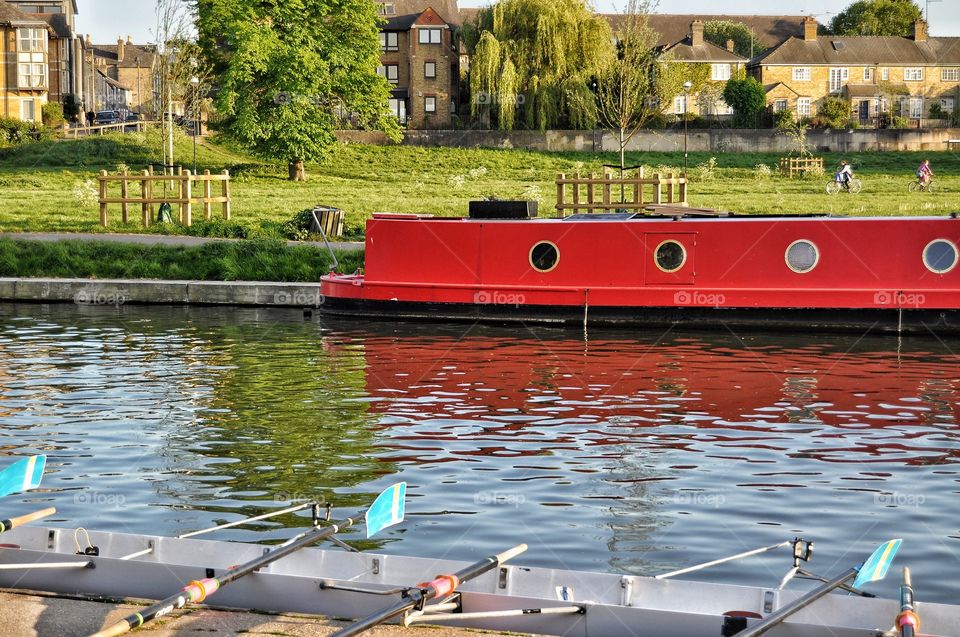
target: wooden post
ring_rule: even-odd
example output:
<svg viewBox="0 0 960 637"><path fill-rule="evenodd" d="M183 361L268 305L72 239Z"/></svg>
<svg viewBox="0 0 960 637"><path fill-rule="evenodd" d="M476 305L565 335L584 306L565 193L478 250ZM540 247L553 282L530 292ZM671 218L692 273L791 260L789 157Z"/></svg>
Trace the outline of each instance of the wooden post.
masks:
<svg viewBox="0 0 960 637"><path fill-rule="evenodd" d="M203 196L204 200L203 204L204 216L205 220L210 221L212 217L212 207L210 202L211 196L211 185L210 170L206 169L204 172L203 189Z"/></svg>
<svg viewBox="0 0 960 637"><path fill-rule="evenodd" d="M653 189L654 199L653 203L657 205L663 204L662 203L661 176L660 173L655 173L654 176L655 181L653 185Z"/></svg>
<svg viewBox="0 0 960 637"><path fill-rule="evenodd" d="M642 207L642 167L639 174L633 178L633 208L637 213Z"/></svg>
<svg viewBox="0 0 960 637"><path fill-rule="evenodd" d="M579 214L580 192L580 188L581 178L579 172L574 178L574 182L572 185L572 192L573 204L574 206L572 210L573 214Z"/></svg>
<svg viewBox="0 0 960 637"><path fill-rule="evenodd" d="M675 189L675 181L673 173L667 173L667 200L669 204L675 203L674 191Z"/></svg>
<svg viewBox="0 0 960 637"><path fill-rule="evenodd" d="M688 206L687 195L687 179L685 175L680 181L680 199L679 203L684 206Z"/></svg>
<svg viewBox="0 0 960 637"><path fill-rule="evenodd" d="M151 219L150 218L150 209L147 201L149 193L148 180L145 178L149 176L149 171L143 170L141 174L144 179L141 180L141 206L142 222L144 227L149 227Z"/></svg>
<svg viewBox="0 0 960 637"><path fill-rule="evenodd" d="M603 183L602 181L603 189L602 193L603 201L603 208L602 212L607 212L610 210L611 196L611 187L612 175L605 171L603 177Z"/></svg>
<svg viewBox="0 0 960 637"><path fill-rule="evenodd" d="M107 195L107 182L105 178L108 173L104 170L100 170L99 188L100 220L102 227L106 228L108 223L107 216L107 205L106 201Z"/></svg>
<svg viewBox="0 0 960 637"><path fill-rule="evenodd" d="M594 173L589 173L587 183L587 213L594 213L594 180L595 176Z"/></svg>
<svg viewBox="0 0 960 637"><path fill-rule="evenodd" d="M189 170L183 170L181 176L181 214L184 224L188 227L192 227L192 185L193 181L191 171Z"/></svg>
<svg viewBox="0 0 960 637"><path fill-rule="evenodd" d="M557 200L556 209L558 218L563 218L564 195L565 185L562 183L566 178L565 174L560 173L557 179ZM576 196L574 200L576 204Z"/></svg>
<svg viewBox="0 0 960 637"><path fill-rule="evenodd" d="M128 175L127 171L124 171L122 177L121 185L122 213L122 220L124 224L128 223L128 181L127 177Z"/></svg>
<svg viewBox="0 0 960 637"><path fill-rule="evenodd" d="M223 215L225 220L230 220L231 216L230 187L230 176L229 171L225 169L222 173L224 177L223 182L223 197L225 200L223 204Z"/></svg>
<svg viewBox="0 0 960 637"><path fill-rule="evenodd" d="M153 186L154 182L152 179L147 181L147 198L153 200ZM151 200L149 204L149 213L151 219L155 218L154 215L154 205ZM153 166L151 164L148 168L148 176L153 178L154 174Z"/></svg>

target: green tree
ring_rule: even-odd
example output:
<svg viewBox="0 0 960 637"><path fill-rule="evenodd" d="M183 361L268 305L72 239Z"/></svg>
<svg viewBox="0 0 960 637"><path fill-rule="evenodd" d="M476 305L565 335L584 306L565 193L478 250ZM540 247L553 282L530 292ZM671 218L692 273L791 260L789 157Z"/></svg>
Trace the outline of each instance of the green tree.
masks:
<svg viewBox="0 0 960 637"><path fill-rule="evenodd" d="M752 77L744 79L732 79L727 82L723 92L723 97L726 103L734 109L734 125L742 128L759 126L760 116L766 106L766 94L760 82Z"/></svg>
<svg viewBox="0 0 960 637"><path fill-rule="evenodd" d="M591 127L596 121L596 106L593 100L585 99L591 79L597 76L614 54L611 31L607 21L594 14L585 0L501 0L492 6L479 12L476 25L466 27L464 39L471 54L471 76L470 87L474 117L496 119L498 127L505 130L513 129L519 119L525 127L543 129L561 126Z"/></svg>
<svg viewBox="0 0 960 637"><path fill-rule="evenodd" d="M725 20L706 21L704 28L704 38L717 46L725 48L728 40L734 40L734 52L743 57L750 58L763 52L767 49L748 26L742 23Z"/></svg>
<svg viewBox="0 0 960 637"><path fill-rule="evenodd" d="M849 126L851 120L852 106L850 101L841 97L828 97L823 100L818 109L817 114L817 120L818 124L830 128L843 128Z"/></svg>
<svg viewBox="0 0 960 637"><path fill-rule="evenodd" d="M858 0L833 18L830 24L831 31L837 35L870 35L907 36L911 34L914 22L921 18L921 9L911 0Z"/></svg>
<svg viewBox="0 0 960 637"><path fill-rule="evenodd" d="M250 2L246 0L198 0L200 42L207 56L218 65L219 90L216 101L228 132L254 152L267 158L287 160L290 179L297 181L305 179L304 162L322 159L333 144L338 112L351 115L360 125L384 130L393 140L400 140L400 127L387 108L390 92L387 81L375 73L380 54L377 5L369 0L286 0L282 2Z"/></svg>

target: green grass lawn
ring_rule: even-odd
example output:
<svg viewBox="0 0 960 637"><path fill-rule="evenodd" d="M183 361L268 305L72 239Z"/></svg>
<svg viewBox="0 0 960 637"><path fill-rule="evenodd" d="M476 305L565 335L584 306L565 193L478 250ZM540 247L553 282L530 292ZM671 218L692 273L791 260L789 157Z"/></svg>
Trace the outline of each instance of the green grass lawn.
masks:
<svg viewBox="0 0 960 637"><path fill-rule="evenodd" d="M233 173L233 212L236 223L231 226L199 224L193 234L268 236L279 233L279 225L301 210L320 204L333 205L348 212L348 226L356 235L371 214L380 211L466 215L468 200L486 197L539 199L541 216L552 216L556 198L556 173L600 172L602 164L616 162L615 154L531 152L533 151L340 145L324 163L308 166L308 182L299 184L286 181L286 166L263 164L228 146L209 141L198 148L198 168L217 172L227 167ZM794 180L763 174L755 167L761 163L775 169L779 154L690 153L690 205L750 213L796 213L825 212L856 215L937 214L960 211L960 153L931 152L927 153L886 152L824 155L829 172L842 158L852 162L866 186L860 195L827 195L823 188L829 176ZM159 163L160 136L155 132L66 141L44 142L0 151L0 231L101 232L97 203L77 197L102 168L115 173L120 163L137 172L153 161ZM647 165L648 173L658 170L680 172L683 158L680 153L629 153L627 163ZM931 194L909 194L906 188L918 163L930 157L941 191ZM190 138L180 136L176 144L177 161L190 168L194 152ZM119 207L112 207L110 232L143 232L139 223L121 224ZM184 228L169 225L151 228L152 232L184 233ZM716 167L709 171L697 168L715 156Z"/></svg>

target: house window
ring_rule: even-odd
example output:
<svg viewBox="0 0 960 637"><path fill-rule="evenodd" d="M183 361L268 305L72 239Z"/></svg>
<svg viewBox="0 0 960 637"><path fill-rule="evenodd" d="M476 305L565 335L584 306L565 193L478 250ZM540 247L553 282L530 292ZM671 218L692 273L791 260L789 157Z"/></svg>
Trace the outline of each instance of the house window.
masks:
<svg viewBox="0 0 960 637"><path fill-rule="evenodd" d="M377 66L377 73L388 80L392 84L397 84L399 81L399 66L394 64L388 64L388 65Z"/></svg>
<svg viewBox="0 0 960 637"><path fill-rule="evenodd" d="M960 81L960 68L945 68L941 70L941 81Z"/></svg>
<svg viewBox="0 0 960 637"><path fill-rule="evenodd" d="M799 116L805 117L809 117L811 114L811 98L807 97L800 97L797 101L797 112Z"/></svg>
<svg viewBox="0 0 960 637"><path fill-rule="evenodd" d="M419 28L419 38L418 40L420 44L439 44L441 41L441 29L435 28Z"/></svg>
<svg viewBox="0 0 960 637"><path fill-rule="evenodd" d="M34 89L47 87L47 35L44 29L30 29L24 28L17 30L17 57L18 87L22 89Z"/></svg>
<svg viewBox="0 0 960 637"><path fill-rule="evenodd" d="M868 82L873 81L874 77L874 69L871 67L865 67L863 71L863 79Z"/></svg>
<svg viewBox="0 0 960 637"><path fill-rule="evenodd" d="M829 86L830 92L834 93L839 92L844 84L849 78L849 68L830 68L830 82Z"/></svg>
<svg viewBox="0 0 960 637"><path fill-rule="evenodd" d="M399 123L403 124L407 122L406 104L406 100L402 99L397 99L391 98L389 101L389 108L392 114L398 119Z"/></svg>
<svg viewBox="0 0 960 637"><path fill-rule="evenodd" d="M25 99L20 101L21 111L21 115L20 119L23 121L35 122L36 118L35 100L30 99Z"/></svg>
<svg viewBox="0 0 960 637"><path fill-rule="evenodd" d="M776 99L773 108L774 112L782 112L787 110L788 103L786 99Z"/></svg>
<svg viewBox="0 0 960 637"><path fill-rule="evenodd" d="M952 113L954 109L954 97L947 97L945 98L940 98L940 105L943 111L948 113Z"/></svg>
<svg viewBox="0 0 960 637"><path fill-rule="evenodd" d="M676 114L686 114L686 103L685 96L681 95L679 96L675 96L673 104L673 112Z"/></svg>
<svg viewBox="0 0 960 637"><path fill-rule="evenodd" d="M424 109L426 113L436 113L436 96L425 96L424 101Z"/></svg>
<svg viewBox="0 0 960 637"><path fill-rule="evenodd" d="M380 46L383 51L398 51L398 34L395 32L382 32L379 34L380 40Z"/></svg>
<svg viewBox="0 0 960 637"><path fill-rule="evenodd" d="M904 68L904 81L922 81L924 76L924 69L921 67L913 67L909 68Z"/></svg>
<svg viewBox="0 0 960 637"><path fill-rule="evenodd" d="M396 8L394 3L381 3L379 9L380 15L396 15Z"/></svg>
<svg viewBox="0 0 960 637"><path fill-rule="evenodd" d="M731 64L712 64L712 72L711 79L717 81L725 81L730 79L731 75Z"/></svg>
<svg viewBox="0 0 960 637"><path fill-rule="evenodd" d="M881 81L889 81L890 77L890 69L888 68L881 68L880 71Z"/></svg>
<svg viewBox="0 0 960 637"><path fill-rule="evenodd" d="M35 29L23 28L17 30L18 44L18 52L23 53L43 53L47 51L47 39L45 29Z"/></svg>
<svg viewBox="0 0 960 637"><path fill-rule="evenodd" d="M793 81L811 81L811 67L793 67Z"/></svg>
<svg viewBox="0 0 960 637"><path fill-rule="evenodd" d="M431 61L429 62L425 62L424 67L424 78L436 78L436 63Z"/></svg>
<svg viewBox="0 0 960 637"><path fill-rule="evenodd" d="M901 113L902 115L911 119L918 119L922 118L924 101L922 97L901 98Z"/></svg>

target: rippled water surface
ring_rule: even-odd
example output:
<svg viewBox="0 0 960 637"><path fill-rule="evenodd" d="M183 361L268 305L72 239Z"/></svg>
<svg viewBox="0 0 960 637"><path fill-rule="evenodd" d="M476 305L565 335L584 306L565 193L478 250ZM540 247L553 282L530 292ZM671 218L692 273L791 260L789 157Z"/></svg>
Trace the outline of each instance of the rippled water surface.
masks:
<svg viewBox="0 0 960 637"><path fill-rule="evenodd" d="M336 503L335 514L348 515L392 481L409 482L408 522L364 546L400 553L470 559L524 541L532 547L521 563L649 575L801 535L818 543L812 569L830 576L860 561L876 543L895 536L906 539L899 563L911 566L920 599L956 602L960 545L960 497L958 493L958 344L922 339L615 331L584 334L521 328L330 322L295 311L270 310L0 305L0 466L27 453L48 453L48 473L40 490L4 500L10 515L50 503L59 509L53 524L132 532L175 534L283 507L291 500L313 497ZM758 584L775 583L790 565L785 551L699 573L695 578ZM308 519L290 515L212 537L268 542L288 536ZM875 589L891 596L897 584L895 576Z"/></svg>

